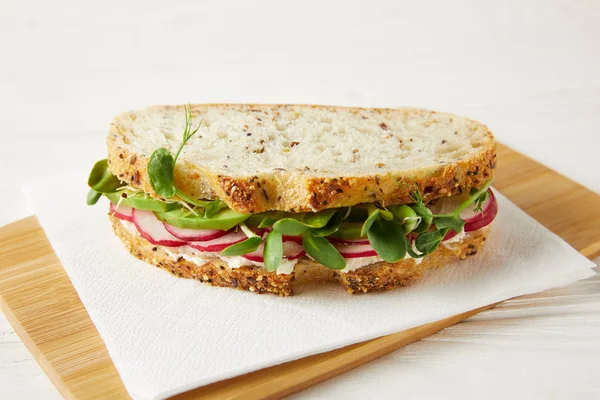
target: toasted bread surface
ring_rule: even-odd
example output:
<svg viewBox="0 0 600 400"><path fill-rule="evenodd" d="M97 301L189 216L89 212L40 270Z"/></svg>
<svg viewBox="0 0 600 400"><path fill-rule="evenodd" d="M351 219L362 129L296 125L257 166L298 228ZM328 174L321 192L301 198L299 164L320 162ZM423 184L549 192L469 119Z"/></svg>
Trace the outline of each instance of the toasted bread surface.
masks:
<svg viewBox="0 0 600 400"><path fill-rule="evenodd" d="M406 259L395 263L379 262L346 273L329 269L309 258L303 257L295 266L292 274L280 274L269 272L258 266L244 266L237 268L231 268L228 263L218 258L209 259L204 265L198 265L181 257L174 259L163 247L154 245L139 235L128 231L117 217L109 214L114 231L131 254L144 261L164 269L181 278L194 279L213 286L226 287L258 293L269 293L281 296L290 296L307 284L337 283L346 289L348 293L364 293L383 290L387 290L409 285L423 277L426 272L432 269L443 267L452 262L477 254L485 242L490 226L466 234L463 239L446 247L442 245L432 253L424 257L420 263L416 263L414 259ZM452 268L460 268L460 265L452 264Z"/></svg>
<svg viewBox="0 0 600 400"><path fill-rule="evenodd" d="M467 191L472 187L479 187L493 176L496 160L496 147L493 136L486 126L470 119L449 114L417 109L378 109L299 105L261 105L191 105L194 121L201 124L199 131L185 146L175 168L175 181L178 188L198 199L222 199L229 207L240 212L255 213L270 210L305 212L378 201L386 205L409 203L411 187L415 182L426 201ZM127 184L155 195L147 173L147 163L153 151L163 146L175 154L180 143L185 121L184 106L158 106L122 114L113 119L107 139L109 165L112 172Z"/></svg>

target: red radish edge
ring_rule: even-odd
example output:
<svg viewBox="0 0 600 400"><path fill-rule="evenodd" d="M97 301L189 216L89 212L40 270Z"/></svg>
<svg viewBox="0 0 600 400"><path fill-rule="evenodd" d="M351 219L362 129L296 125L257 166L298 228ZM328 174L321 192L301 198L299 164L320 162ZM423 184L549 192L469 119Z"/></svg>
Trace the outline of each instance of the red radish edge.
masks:
<svg viewBox="0 0 600 400"><path fill-rule="evenodd" d="M226 235L218 238L206 241L192 242L188 242L188 245L193 248L203 252L217 252L223 250L231 245L238 243L246 239L248 237L241 231L236 232L230 232Z"/></svg>
<svg viewBox="0 0 600 400"><path fill-rule="evenodd" d="M211 229L191 229L179 228L168 224L163 222L165 229L174 236L181 240L190 241L206 241L218 238L227 235L230 231L217 230Z"/></svg>
<svg viewBox="0 0 600 400"><path fill-rule="evenodd" d="M454 230L449 230L445 236L442 241L446 241L452 238L457 235L457 232L453 231Z"/></svg>
<svg viewBox="0 0 600 400"><path fill-rule="evenodd" d="M330 242L337 244L359 244L363 245L370 244L369 240L367 238L353 239L352 240L346 239L341 239L333 237L329 237L331 238L328 238Z"/></svg>
<svg viewBox="0 0 600 400"><path fill-rule="evenodd" d="M289 260L293 260L302 257L306 252L303 246L294 241L288 241L283 243L283 256Z"/></svg>
<svg viewBox="0 0 600 400"><path fill-rule="evenodd" d="M464 231L469 232L474 231L482 228L490 224L494 220L497 215L498 211L498 206L497 201L494 195L492 190L490 188L489 193L490 193L488 198L484 204L484 207L481 213L474 217L466 221Z"/></svg>
<svg viewBox="0 0 600 400"><path fill-rule="evenodd" d="M489 225L495 218L497 214L498 210L498 206L497 201L491 189L489 189L489 195L488 199L484 202L482 211L474 216L465 220L464 232L470 232L475 231ZM457 235L457 232L450 230L445 236L443 242L452 238Z"/></svg>
<svg viewBox="0 0 600 400"><path fill-rule="evenodd" d="M264 255L263 257L264 249L264 242L261 242L261 243L258 248L254 251L240 256L244 258L245 258L251 261L260 262L264 262Z"/></svg>
<svg viewBox="0 0 600 400"><path fill-rule="evenodd" d="M253 254L256 252L251 252L253 253L248 253L244 255L240 256L251 261L263 263L261 262L264 262L264 259L262 254Z"/></svg>
<svg viewBox="0 0 600 400"><path fill-rule="evenodd" d="M140 235L151 243L168 247L178 247L186 244L186 242L178 239L169 233L165 228L161 221L157 219L152 211L133 209L132 216L133 214L133 221Z"/></svg>
<svg viewBox="0 0 600 400"><path fill-rule="evenodd" d="M302 237L300 236L293 236L283 235L282 238L283 242L289 241L302 245Z"/></svg>
<svg viewBox="0 0 600 400"><path fill-rule="evenodd" d="M370 257L377 256L376 251L372 248L370 244L342 244L334 246L344 258L353 258Z"/></svg>
<svg viewBox="0 0 600 400"><path fill-rule="evenodd" d="M294 255L287 256L285 257L289 260L294 260L300 258L306 254L306 252L303 248L303 250Z"/></svg>
<svg viewBox="0 0 600 400"><path fill-rule="evenodd" d="M110 203L110 208L111 214L118 218L118 219L125 220L130 222L134 222L133 215L133 208L126 206L121 205L117 208L115 208L115 206L111 201Z"/></svg>
<svg viewBox="0 0 600 400"><path fill-rule="evenodd" d="M300 244L302 244L302 237L300 236L296 236L282 235L282 238L283 242L290 241ZM257 228L256 233L260 235L265 232L270 232L274 228L270 227L265 227L267 228ZM258 233L258 231L260 231L263 233Z"/></svg>

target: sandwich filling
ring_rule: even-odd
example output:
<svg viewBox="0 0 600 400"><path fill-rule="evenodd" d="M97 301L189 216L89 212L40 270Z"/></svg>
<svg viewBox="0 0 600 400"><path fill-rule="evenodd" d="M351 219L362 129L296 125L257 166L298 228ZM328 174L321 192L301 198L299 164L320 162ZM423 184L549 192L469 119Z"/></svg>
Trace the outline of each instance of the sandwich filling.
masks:
<svg viewBox="0 0 600 400"><path fill-rule="evenodd" d="M479 190L473 190L473 194L447 197L424 204L415 190L415 202L411 204L385 206L375 203L325 210L315 213L295 213L272 211L255 214L244 214L231 209L220 200L207 201L202 206L187 203L181 199L159 200L134 188L120 186L111 191L97 192L109 199L111 215L117 217L129 232L140 235L154 245L163 246L175 260L180 257L200 265L215 257L224 260L233 268L251 265L282 273L291 273L295 264L305 255L329 268L346 272L382 261L395 262L412 257L417 262L442 244L449 245L462 239L466 233L480 229L490 224L497 214L497 204L488 182ZM91 203L96 203L98 196L91 192ZM108 168L103 174L110 174Z"/></svg>
<svg viewBox="0 0 600 400"><path fill-rule="evenodd" d="M397 180L398 186L409 194L412 203L391 205L376 202L312 212L296 213L281 211L268 211L255 214L242 213L232 209L220 199L204 200L193 198L174 185L174 167L183 146L199 129L193 130L191 113L186 108L186 123L181 146L174 157L164 147L153 151L148 163L147 171L154 193L148 194L137 188L125 185L110 171L107 160L100 160L92 169L88 182L90 189L87 202L94 205L102 195L110 199L112 215L120 219L129 232L138 234L153 244L165 247L174 259L182 257L197 264L204 263L213 258L222 258L233 268L246 265L252 265L281 273L291 273L296 263L304 256L309 257L328 268L345 272L382 261L393 263L410 257L418 261L435 250L441 244L460 240L461 236L489 225L497 214L497 203L490 188L491 178L481 186L457 196L451 196L425 202L418 184Z"/></svg>

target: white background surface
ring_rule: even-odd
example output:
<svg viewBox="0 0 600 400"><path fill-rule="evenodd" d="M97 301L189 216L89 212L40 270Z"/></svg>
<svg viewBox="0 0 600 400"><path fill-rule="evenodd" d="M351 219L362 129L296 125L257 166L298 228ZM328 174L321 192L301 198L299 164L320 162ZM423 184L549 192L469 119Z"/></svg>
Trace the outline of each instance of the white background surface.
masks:
<svg viewBox="0 0 600 400"><path fill-rule="evenodd" d="M104 137L111 117L120 111L161 103L206 102L289 102L376 106L421 106L468 115L487 124L498 139L600 193L599 167L600 127L600 3L593 1L522 1L399 2L387 1L351 2L220 2L108 1L84 4L78 1L24 2L0 0L0 137L1 224L28 214L17 189L23 182L94 161L105 154ZM303 396L336 398L368 396L394 397L406 387L421 387L423 396L436 396L435 385L445 384L458 398L510 393L515 397L595 398L600 395L599 361L600 303L597 279L546 295L542 300L516 301L401 350L377 362L306 392ZM50 398L59 396L5 320L0 318L0 398Z"/></svg>

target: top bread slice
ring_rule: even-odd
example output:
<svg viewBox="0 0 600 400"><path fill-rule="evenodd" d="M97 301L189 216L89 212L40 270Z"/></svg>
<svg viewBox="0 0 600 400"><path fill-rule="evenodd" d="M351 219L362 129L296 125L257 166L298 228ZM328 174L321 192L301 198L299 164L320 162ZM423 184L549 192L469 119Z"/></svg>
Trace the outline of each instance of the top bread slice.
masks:
<svg viewBox="0 0 600 400"><path fill-rule="evenodd" d="M496 148L493 136L486 126L476 121L451 114L418 109L382 109L303 105L207 104L191 106L195 124L201 123L199 131L184 147L175 167L175 181L178 188L198 199L221 199L231 208L240 212L255 213L270 210L305 212L379 201L385 205L411 203L410 192L415 182L426 201L479 187L494 175ZM127 184L154 195L145 167L153 150L163 147L175 154L181 142L185 123L184 106L156 106L119 115L112 122L107 140L109 165L112 172Z"/></svg>

